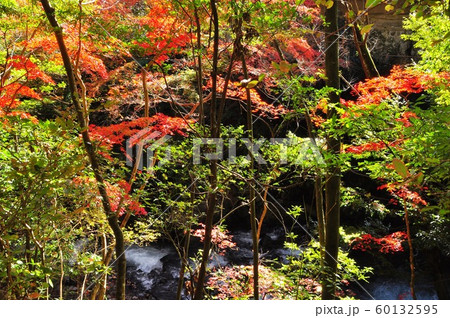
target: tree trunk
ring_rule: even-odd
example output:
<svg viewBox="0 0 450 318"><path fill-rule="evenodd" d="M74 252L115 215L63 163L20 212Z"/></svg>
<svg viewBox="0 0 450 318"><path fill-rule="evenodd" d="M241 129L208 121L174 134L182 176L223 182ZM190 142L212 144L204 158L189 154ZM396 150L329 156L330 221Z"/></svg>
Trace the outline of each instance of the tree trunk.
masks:
<svg viewBox="0 0 450 318"><path fill-rule="evenodd" d="M177 289L177 294L176 298L177 300L181 300L184 282L185 272L186 268L189 264L189 257L190 235L190 226L189 228L185 234L185 242L183 247L180 265L179 278Z"/></svg>
<svg viewBox="0 0 450 318"><path fill-rule="evenodd" d="M207 202L207 208L205 226L205 233L202 259L198 275L194 298L195 299L200 301L203 297L203 292L204 284L211 245L213 220L216 207L217 175L217 160L210 160L210 175L209 179L210 187ZM220 134L220 126L217 119L217 73L218 63L219 41L219 31L218 14L215 0L210 0L210 4L212 16L212 20L214 32L213 45L213 59L211 76L212 80L212 93L210 115L210 122L211 138L218 138Z"/></svg>
<svg viewBox="0 0 450 318"><path fill-rule="evenodd" d="M249 203L251 231L253 247L253 294L254 300L259 300L259 261L258 232L258 228L256 214L256 197L253 178L254 168L254 155L249 149L250 161L250 170L251 176L249 182ZM247 126L249 142L253 144L253 128L251 104L251 100L250 89L246 87L247 109ZM240 51L237 54L241 56L244 76L245 79L248 79L248 73L244 54L242 47L239 42Z"/></svg>
<svg viewBox="0 0 450 318"><path fill-rule="evenodd" d="M194 11L194 15L196 27L197 43L197 82L199 98L199 123L200 127L203 127L204 113L203 88L203 77L202 54L201 29L200 19L198 13L198 9L195 5ZM194 53L195 56L195 50Z"/></svg>
<svg viewBox="0 0 450 318"><path fill-rule="evenodd" d="M325 229L325 220L323 208L323 192L322 177L320 169L317 169L316 172L315 183L314 187L315 193L316 215L317 215L318 227L319 239L320 249L321 261L320 263L323 268L324 263L325 253L325 240L326 236Z"/></svg>
<svg viewBox="0 0 450 318"><path fill-rule="evenodd" d="M326 300L335 299L337 262L339 237L340 209L340 181L341 181L339 164L335 162L330 162L326 176L325 189L325 247L324 270L322 280L322 299ZM338 26L338 2L334 1L333 7L325 10L325 18L326 22L325 33L325 44L326 48L325 57L325 65L327 81L327 86L336 90L340 89L339 70ZM328 133L326 140L328 151L336 157L340 152L341 144L339 137ZM333 105L339 103L339 95L335 90L329 94L329 100L330 106L327 111L327 119L330 120L337 117L337 113Z"/></svg>
<svg viewBox="0 0 450 318"><path fill-rule="evenodd" d="M410 285L411 295L414 300L418 300L415 292L415 274L414 257L414 253L412 243L411 235L409 218L409 214L408 210L406 206L406 202L404 202L405 208L404 207L405 215L405 221L407 232L407 237L409 249L409 253L410 273Z"/></svg>
<svg viewBox="0 0 450 318"><path fill-rule="evenodd" d="M367 46L368 33L363 36L361 33L359 26L359 22L357 19L352 21L349 14L347 14L347 21L348 25L351 25L354 41L355 46L358 52L358 56L366 78L370 79L371 78L380 76L376 66L373 60L370 52ZM347 12L359 12L359 7L358 9L357 3L353 4L351 1L346 1L345 5L347 9ZM354 4L357 7L354 9Z"/></svg>
<svg viewBox="0 0 450 318"><path fill-rule="evenodd" d="M46 15L53 29L61 54L68 80L69 87L72 99L77 115L78 120L81 130L84 145L93 171L96 179L99 192L102 198L103 207L110 227L113 231L116 243L115 248L117 260L117 272L116 295L116 299L125 299L126 260L125 255L123 234L118 222L116 214L112 211L110 201L106 189L104 180L98 160L97 155L91 140L76 86L75 81L75 76L70 58L64 41L62 29L57 22L55 15L55 10L50 5L48 0L41 0L42 5Z"/></svg>
<svg viewBox="0 0 450 318"><path fill-rule="evenodd" d="M354 37L354 42L357 49L359 58L366 78L370 79L371 78L380 76L367 45L367 33L364 39L358 27L357 21L355 22L352 28Z"/></svg>

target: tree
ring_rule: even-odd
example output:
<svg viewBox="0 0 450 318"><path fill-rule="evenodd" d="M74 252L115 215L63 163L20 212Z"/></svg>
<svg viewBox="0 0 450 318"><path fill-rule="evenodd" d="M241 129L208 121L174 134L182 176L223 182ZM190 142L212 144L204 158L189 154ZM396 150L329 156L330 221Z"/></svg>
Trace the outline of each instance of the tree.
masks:
<svg viewBox="0 0 450 318"><path fill-rule="evenodd" d="M205 233L202 260L198 274L197 281L197 285L195 290L194 299L199 300L203 298L204 281L205 281L207 262L208 264L212 235L213 219L216 208L217 190L217 160L214 159L209 162L210 172L209 181L210 187L207 200L207 208L205 224ZM219 49L219 18L215 0L210 1L211 16L213 28L212 32L214 32L213 41L212 71L211 75L212 81L212 93L210 109L210 126L211 138L219 138L220 130L220 124L218 116L217 101L217 81L218 71Z"/></svg>
<svg viewBox="0 0 450 318"><path fill-rule="evenodd" d="M85 114L80 101L71 59L70 58L65 44L62 30L57 21L55 15L55 10L52 8L47 0L41 0L42 5L48 20L53 29L56 38L67 75L69 87L73 104L77 113L78 123L80 126L84 145L91 164L102 200L103 208L108 220L108 223L114 233L115 241L115 246L117 262L117 272L116 299L125 299L126 263L123 234L119 224L116 211L112 211L110 200L106 188L106 186L99 161L91 139L87 125Z"/></svg>
<svg viewBox="0 0 450 318"><path fill-rule="evenodd" d="M333 158L329 165L325 183L325 245L324 272L322 284L322 299L326 300L335 298L335 286L338 252L339 236L340 214L340 192L341 172L337 157L340 153L341 149L341 143L339 134L335 131L327 131L327 149ZM325 45L326 49L325 54L325 68L326 82L327 86L333 89L330 93L329 98L330 106L327 112L327 121L336 122L338 118L338 114L336 110L340 100L339 95L340 84L339 69L338 1L334 1L332 6L325 10Z"/></svg>

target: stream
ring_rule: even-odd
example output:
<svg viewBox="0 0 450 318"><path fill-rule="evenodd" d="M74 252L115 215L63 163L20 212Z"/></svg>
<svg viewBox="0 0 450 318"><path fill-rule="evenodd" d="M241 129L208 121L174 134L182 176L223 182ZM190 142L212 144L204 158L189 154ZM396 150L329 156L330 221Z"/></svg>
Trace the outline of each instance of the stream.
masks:
<svg viewBox="0 0 450 318"><path fill-rule="evenodd" d="M180 261L174 246L160 244L158 245L141 247L132 245L126 250L127 266L127 294L132 299L162 299L167 300L176 299L176 293L179 277ZM232 265L252 265L252 239L250 233L242 231L237 231L232 233L236 248L227 250L225 255L220 255L213 252L209 265L210 268L214 267ZM284 238L284 232L280 229L276 229L265 235L261 246L262 256L266 259L273 259L278 258L281 262L286 262L288 256L293 254L293 252L283 247ZM182 299L188 299L187 295L183 294Z"/></svg>
<svg viewBox="0 0 450 318"><path fill-rule="evenodd" d="M358 298L365 300L373 299L366 293L368 292L375 300L411 300L413 299L410 293L409 278L405 276L405 271L399 271L397 277L375 277L368 283L361 284L367 292L360 290L357 294ZM418 300L438 300L438 296L432 281L428 280L422 275L418 275L415 285L416 295Z"/></svg>
<svg viewBox="0 0 450 318"><path fill-rule="evenodd" d="M171 300L176 299L176 294L179 277L180 262L175 249L170 245L159 244L159 245L141 247L137 246L131 246L126 250L127 264L127 294L129 299L150 299ZM411 299L407 269L399 268L398 273L388 277L373 277L370 282L361 284L362 288L355 285L356 299L371 299L371 296L378 300ZM226 251L226 255L219 255L214 252L208 267L234 265L252 265L252 242L250 233L241 231L232 232L233 240L237 244L237 248ZM281 229L276 229L266 235L262 247L262 256L266 259L273 259L277 258L282 262L287 262L287 256L292 255L292 251L283 247L284 233ZM438 298L432 282L419 274L416 283L416 291L418 299L429 300ZM182 293L182 299L189 299L188 295Z"/></svg>

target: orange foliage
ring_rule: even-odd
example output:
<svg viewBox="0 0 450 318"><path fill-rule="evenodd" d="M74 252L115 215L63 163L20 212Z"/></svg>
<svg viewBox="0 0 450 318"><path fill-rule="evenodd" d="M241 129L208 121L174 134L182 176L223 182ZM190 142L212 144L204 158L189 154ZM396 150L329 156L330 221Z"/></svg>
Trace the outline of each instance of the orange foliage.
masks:
<svg viewBox="0 0 450 318"><path fill-rule="evenodd" d="M79 66L81 71L91 76L91 80L104 79L108 78L108 72L102 60L96 55L103 49L101 41L81 41L81 45L79 48L79 28L72 25L64 24L62 26L64 34L66 46L73 62L77 61L78 55L79 53ZM46 58L62 66L62 61L59 52L59 48L55 39L45 34L41 34L28 41L24 41L23 45L27 45L27 49L31 50L37 53L42 52L46 54ZM88 26L84 24L81 31L83 36L88 33Z"/></svg>
<svg viewBox="0 0 450 318"><path fill-rule="evenodd" d="M294 38L296 39L291 39L287 41L287 50L293 55L295 59L300 60L313 60L318 56L318 52L311 47L305 39L301 38Z"/></svg>
<svg viewBox="0 0 450 318"><path fill-rule="evenodd" d="M147 211L142 207L140 203L132 198L130 194L131 190L129 183L124 180L120 180L116 185L106 182L105 183L107 193L110 200L111 206L112 211L118 212L119 216L124 215L127 211L131 211L135 215L139 216L143 216L147 215ZM96 182L94 178L84 177L77 177L72 180L73 184L79 187L88 187L89 189L88 193L96 193ZM98 206L102 205L101 204L101 198L97 194L93 199ZM123 202L120 211L117 211L120 201L123 196ZM88 202L87 207L92 206Z"/></svg>
<svg viewBox="0 0 450 318"><path fill-rule="evenodd" d="M277 105L277 106L272 103L268 103L262 99L260 94L254 89L250 89L250 94L253 110L252 108L252 112L261 114L261 116L268 117L273 119L277 119L281 115L291 112L282 105ZM247 100L247 95L245 87L241 87L239 82L233 82L228 86L227 93L227 98L234 98L244 102L248 101ZM224 90L225 80L218 76L217 85L217 91L221 94ZM207 88L210 88L212 84L212 79L208 79Z"/></svg>
<svg viewBox="0 0 450 318"><path fill-rule="evenodd" d="M450 73L430 74L411 69L405 69L399 66L394 66L389 76L372 78L360 83L356 84L351 94L359 97L354 101L346 101L341 98L341 102L347 109L345 113L341 115L341 118L351 117L356 118L360 117L368 105L378 105L384 100L396 95L401 96L406 99L411 94L422 93L424 90L432 88L438 84L441 80L450 81ZM350 146L345 150L349 153L360 154L367 151L377 151L385 148L388 146L396 146L404 140L399 140L387 144L383 142L372 142L356 146ZM419 117L412 111L404 111L401 116L395 120L402 123L404 127L408 127L412 126L410 119Z"/></svg>
<svg viewBox="0 0 450 318"><path fill-rule="evenodd" d="M154 132L160 132L159 138L165 135L179 134L183 136L187 135L184 131L188 130L188 122L183 118L167 116L161 113L159 113L151 117L142 117L132 121L128 121L117 124L104 127L92 125L90 125L90 131L94 139L100 141L101 145L111 149L113 145L121 145L121 150L124 151L123 144L126 139L140 132L147 127L146 137L147 136ZM135 143L136 143L146 136L142 136L141 139L136 140Z"/></svg>
<svg viewBox="0 0 450 318"><path fill-rule="evenodd" d="M169 1L158 1L151 3L149 14L139 20L139 24L147 30L146 37L147 37L146 41L135 41L135 44L144 49L145 54L153 56L153 62L160 64L169 58L169 54L177 52L181 48L185 47L191 40L191 34L186 30L182 20L169 12L173 9Z"/></svg>
<svg viewBox="0 0 450 318"><path fill-rule="evenodd" d="M50 83L55 84L51 77L41 71L36 64L31 61L29 57L24 56L20 55L16 55L8 59L7 64L7 68L11 67L17 69L26 70L26 75L25 73L26 80L31 80L40 79L46 83Z"/></svg>
<svg viewBox="0 0 450 318"><path fill-rule="evenodd" d="M220 250L217 252L221 255L225 255L225 249L232 249L236 247L236 243L232 241L233 236L229 234L228 230L223 230L217 226L214 226L211 233L212 237L211 242ZM191 236L199 237L201 242L203 242L205 234L205 224L200 223L201 228L196 230L191 230Z"/></svg>
<svg viewBox="0 0 450 318"><path fill-rule="evenodd" d="M427 202L421 197L419 193L416 192L411 190L406 186L402 183L394 182L395 183L390 183L382 185L383 186L378 187L379 190L384 189L388 191L392 194L414 205L414 206L421 205L427 205Z"/></svg>
<svg viewBox="0 0 450 318"><path fill-rule="evenodd" d="M40 95L30 87L26 86L26 83L32 80L40 80L46 83L50 83L54 84L54 81L46 74L42 72L36 64L31 61L29 57L17 55L8 59L4 69L9 71L3 73L1 79L2 86L0 88L0 117L9 116L19 116L22 118L28 118L36 122L36 119L27 113L20 110L12 111L12 110L17 108L21 103L18 97L26 97L34 99L41 99ZM25 73L17 78L9 79L12 70L19 71L25 71Z"/></svg>
<svg viewBox="0 0 450 318"><path fill-rule="evenodd" d="M450 79L450 73L430 74L425 73L412 69L405 69L400 66L394 66L391 71L390 75L386 77L376 77L356 84L352 93L354 96L358 96L357 101L344 101L344 105L350 108L356 106L361 106L374 104L378 104L384 99L386 99L396 94L406 98L413 93L420 93L427 89L432 88L436 82L440 81L443 79L449 81Z"/></svg>
<svg viewBox="0 0 450 318"><path fill-rule="evenodd" d="M386 144L384 142L380 141L381 142L371 142L367 143L357 146L352 146L348 147L345 151L349 153L360 154L364 152L371 151L377 151L386 148Z"/></svg>

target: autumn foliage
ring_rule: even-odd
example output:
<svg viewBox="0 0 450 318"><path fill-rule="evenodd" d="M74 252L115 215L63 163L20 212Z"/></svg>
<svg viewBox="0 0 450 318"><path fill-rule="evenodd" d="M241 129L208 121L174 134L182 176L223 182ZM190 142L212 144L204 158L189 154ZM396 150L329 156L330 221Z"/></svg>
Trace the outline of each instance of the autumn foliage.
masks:
<svg viewBox="0 0 450 318"><path fill-rule="evenodd" d="M147 212L141 204L131 196L131 187L129 183L121 179L116 185L108 182L105 182L107 192L111 202L111 208L119 217L129 212L137 216L143 216L147 215ZM71 181L74 185L80 188L84 188L91 193L97 193L96 184L94 178L82 177L76 177ZM91 208L97 206L98 209L101 205L101 198L97 195L93 200L85 203L86 204L85 208Z"/></svg>
<svg viewBox="0 0 450 318"><path fill-rule="evenodd" d="M130 121L125 121L118 124L107 126L101 126L91 125L90 128L93 138L94 138L101 143L99 144L111 150L114 145L120 145L122 151L125 151L123 145L126 139L134 135L145 131L131 146L133 146L153 133L158 132L157 137L161 138L166 135L171 135L178 134L184 136L189 128L189 122L182 118L176 117L170 117L160 113L159 113L151 117L143 117Z"/></svg>
<svg viewBox="0 0 450 318"><path fill-rule="evenodd" d="M378 252L385 254L393 254L399 252L403 252L404 250L402 243L406 240L407 236L405 232L398 231L400 232L395 232L380 238L376 238L370 234L365 234L357 238L352 241L352 249L354 250Z"/></svg>
<svg viewBox="0 0 450 318"><path fill-rule="evenodd" d="M54 84L53 79L40 70L40 69L29 57L21 55L15 55L7 60L4 69L6 71L1 74L0 99L0 117L17 115L23 118L32 118L29 114L20 110L15 110L21 105L21 98L35 99L40 100L42 96L32 88L28 86L31 81L39 80L44 83L50 84Z"/></svg>
<svg viewBox="0 0 450 318"><path fill-rule="evenodd" d="M442 81L450 81L450 73L430 74L422 72L409 68L404 68L398 65L393 67L389 75L385 77L376 77L359 83L355 85L352 95L356 97L356 101L343 101L343 104L350 110L355 107L360 108L366 105L379 104L385 99L398 95L406 99L412 94L422 93L425 90L433 87Z"/></svg>
<svg viewBox="0 0 450 318"><path fill-rule="evenodd" d="M232 249L236 247L236 243L232 241L233 236L228 233L230 232L217 226L214 226L212 230L212 243L216 246L219 255L225 255L225 251L228 249ZM192 236L200 238L200 241L203 242L205 234L205 224L200 223L200 228L195 230L191 230L191 234Z"/></svg>

